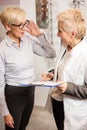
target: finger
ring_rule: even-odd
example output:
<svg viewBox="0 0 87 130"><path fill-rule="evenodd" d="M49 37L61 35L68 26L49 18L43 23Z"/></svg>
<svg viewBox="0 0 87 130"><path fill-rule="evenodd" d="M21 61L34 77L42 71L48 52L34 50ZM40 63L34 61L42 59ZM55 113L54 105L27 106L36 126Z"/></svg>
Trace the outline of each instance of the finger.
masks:
<svg viewBox="0 0 87 130"><path fill-rule="evenodd" d="M30 22L32 26L37 27L38 29L38 25L31 20Z"/></svg>
<svg viewBox="0 0 87 130"><path fill-rule="evenodd" d="M8 125L12 128L14 128L14 122L13 121Z"/></svg>
<svg viewBox="0 0 87 130"><path fill-rule="evenodd" d="M30 21L28 25L30 28L35 28L36 26L36 24L32 21Z"/></svg>
<svg viewBox="0 0 87 130"><path fill-rule="evenodd" d="M54 76L54 74L52 74L48 73L48 77L51 78L55 77Z"/></svg>

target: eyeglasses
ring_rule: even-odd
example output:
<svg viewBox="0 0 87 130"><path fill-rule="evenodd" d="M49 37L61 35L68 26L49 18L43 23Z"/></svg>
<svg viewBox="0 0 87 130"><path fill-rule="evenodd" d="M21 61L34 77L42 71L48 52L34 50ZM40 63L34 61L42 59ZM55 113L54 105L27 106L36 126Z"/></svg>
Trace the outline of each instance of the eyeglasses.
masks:
<svg viewBox="0 0 87 130"><path fill-rule="evenodd" d="M27 19L23 25L22 23L17 25L15 24L11 24L11 25L19 27L21 29L25 28L24 27L24 26L28 26L28 25L30 21L28 20Z"/></svg>

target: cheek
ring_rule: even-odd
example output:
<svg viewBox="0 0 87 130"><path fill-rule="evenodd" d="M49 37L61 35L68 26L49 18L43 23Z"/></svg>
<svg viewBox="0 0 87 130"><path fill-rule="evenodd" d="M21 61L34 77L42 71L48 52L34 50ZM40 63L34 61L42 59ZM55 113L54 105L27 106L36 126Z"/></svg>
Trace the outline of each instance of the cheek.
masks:
<svg viewBox="0 0 87 130"><path fill-rule="evenodd" d="M62 35L61 37L61 41L62 40L64 44L68 44L69 40L68 42L68 38Z"/></svg>
<svg viewBox="0 0 87 130"><path fill-rule="evenodd" d="M61 39L65 39L63 35L64 34L58 33L58 35Z"/></svg>
<svg viewBox="0 0 87 130"><path fill-rule="evenodd" d="M15 34L16 36L20 37L24 36L24 31L16 31Z"/></svg>

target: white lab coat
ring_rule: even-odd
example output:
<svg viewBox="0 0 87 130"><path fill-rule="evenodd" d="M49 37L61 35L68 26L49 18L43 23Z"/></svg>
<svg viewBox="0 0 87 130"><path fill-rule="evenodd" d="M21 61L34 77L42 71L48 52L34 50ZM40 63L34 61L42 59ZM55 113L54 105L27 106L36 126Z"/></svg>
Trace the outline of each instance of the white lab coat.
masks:
<svg viewBox="0 0 87 130"><path fill-rule="evenodd" d="M67 81L65 82L70 82L80 85L84 85L86 81L87 84L87 79L85 79L85 75L86 75L85 73L87 69L87 42L86 44L85 40L83 40L73 48L70 52L68 50L62 58L58 66L58 80ZM87 130L87 99L83 100L70 96L66 95L63 96L64 106L65 117L64 124L64 130Z"/></svg>

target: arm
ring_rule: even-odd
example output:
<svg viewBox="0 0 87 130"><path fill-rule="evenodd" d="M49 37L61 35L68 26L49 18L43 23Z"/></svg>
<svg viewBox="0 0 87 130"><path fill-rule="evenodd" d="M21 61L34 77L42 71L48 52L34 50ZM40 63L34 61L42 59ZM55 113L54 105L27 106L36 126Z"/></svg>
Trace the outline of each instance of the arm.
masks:
<svg viewBox="0 0 87 130"><path fill-rule="evenodd" d="M33 48L33 52L37 55L49 58L54 58L56 55L55 49L53 48L52 44L51 44L47 41L45 36L40 30L36 24L32 21L30 21L28 27L26 29L27 32L31 35L36 37L38 39L36 40L32 39L31 42L33 43L31 43Z"/></svg>
<svg viewBox="0 0 87 130"><path fill-rule="evenodd" d="M68 82L67 85L66 89L64 93L67 94L77 97L81 99L86 99L87 97L87 69L85 69L86 71L85 70L85 74L84 78L85 76L84 81L84 85L77 85L73 83Z"/></svg>
<svg viewBox="0 0 87 130"><path fill-rule="evenodd" d="M32 39L33 52L37 55L49 58L54 58L56 56L56 52L54 48L53 49L53 45L49 43L46 39L45 35L43 34L41 34L38 38L37 36L38 41L39 42L37 42L33 40Z"/></svg>
<svg viewBox="0 0 87 130"><path fill-rule="evenodd" d="M1 112L3 116L9 114L9 113L5 99L5 93L4 95L5 87L5 77L4 79L5 71L5 65L4 60L4 56L0 51L0 104Z"/></svg>
<svg viewBox="0 0 87 130"><path fill-rule="evenodd" d="M0 53L0 107L1 113L4 118L5 124L12 128L14 128L14 123L13 118L9 112L8 107L7 109L7 105L5 99L5 93L4 95L5 91L4 93L5 89L5 78L4 80L5 70L4 58L3 54Z"/></svg>
<svg viewBox="0 0 87 130"><path fill-rule="evenodd" d="M87 97L87 84L82 86L83 85L77 85L73 83L69 82L57 81L60 83L64 83L62 85L58 86L58 88L62 93L76 97L80 98L81 99L86 99ZM42 81L48 81L52 79L53 79L53 77L54 69L52 70L50 70L49 73L46 73L42 74Z"/></svg>
<svg viewBox="0 0 87 130"><path fill-rule="evenodd" d="M67 88L64 93L72 96L77 97L81 99L86 99L87 97L87 84L83 86L79 85L76 85L72 83L68 82L67 84Z"/></svg>
<svg viewBox="0 0 87 130"><path fill-rule="evenodd" d="M85 85L77 85L73 83L69 82L58 81L58 83L62 83L59 87L58 85L58 89L64 94L76 97L82 99L86 99L87 97L87 84Z"/></svg>

